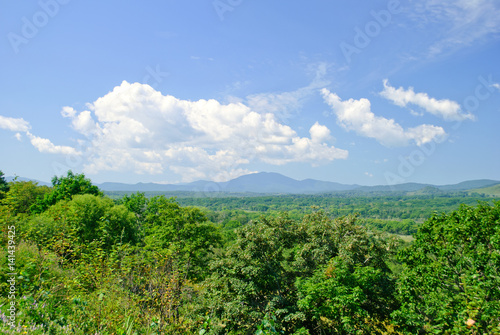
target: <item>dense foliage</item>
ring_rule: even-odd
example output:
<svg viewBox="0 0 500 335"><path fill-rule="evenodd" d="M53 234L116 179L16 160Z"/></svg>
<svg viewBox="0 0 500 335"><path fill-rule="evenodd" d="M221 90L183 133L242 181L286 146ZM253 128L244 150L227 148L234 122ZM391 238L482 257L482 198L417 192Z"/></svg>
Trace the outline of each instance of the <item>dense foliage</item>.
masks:
<svg viewBox="0 0 500 335"><path fill-rule="evenodd" d="M312 212L311 206L320 207L334 217L340 217L356 213L363 218L368 218L390 220L398 220L409 219L421 222L428 218L435 212L449 212L456 209L461 204L475 205L478 200L486 200L484 196L470 195L464 192L446 193L435 195L411 195L385 192L372 195L360 193L352 194L346 193L315 195L284 195L252 197L248 196L216 197L191 197L185 196L177 198L179 203L184 206L194 206L207 208L216 212L227 211L245 211L263 213L281 212L286 211L293 218L299 218L305 213Z"/></svg>
<svg viewBox="0 0 500 335"><path fill-rule="evenodd" d="M473 330L477 333L500 333L500 202L492 207L483 203L474 208L463 206L449 215L434 215L421 227L412 246L401 252L400 258L404 265L404 269L400 276L398 293L402 306L394 315L398 323L405 325L408 330L416 332L420 329L435 333L445 333L463 334Z"/></svg>
<svg viewBox="0 0 500 335"><path fill-rule="evenodd" d="M208 304L208 311L214 320L213 327L216 333L248 333L267 316L273 315L277 327L288 334L300 329L323 333L333 330L337 333L350 329L363 328L364 318L354 319L354 315L361 311L368 316L388 317L391 304L385 305L380 303L392 295L393 288L391 274L384 259L390 246L377 236L368 234L364 228L356 225L354 216L331 221L323 212L317 212L298 222L290 219L285 216L272 219L262 219L257 222L249 224L237 232L238 238L224 253L217 255L211 263L210 269L212 274L208 282L205 297ZM342 314L337 318L328 312L331 302L327 294L323 296L329 288L325 284L332 282L341 291L349 290L354 282L338 277L336 264L344 265L346 273L356 269L367 273L373 271L378 277L372 280L385 287L379 291L372 286L372 292L356 304L357 310L348 310L345 316L353 320L344 320ZM348 295L339 297L338 305L352 304ZM332 280L328 282L318 279L326 274Z"/></svg>
<svg viewBox="0 0 500 335"><path fill-rule="evenodd" d="M417 195L409 195L405 193L391 193L385 192L373 193L355 193L341 192L333 194L309 195L242 196L214 195L210 197L195 196L191 193L181 192L170 192L170 196L179 195L176 199L181 206L194 206L206 209L208 218L213 222L234 227L258 219L261 215L276 216L283 212L287 212L289 217L298 220L314 211L313 207L319 207L328 212L331 217L340 217L356 214L360 219L360 223L373 229L395 234L406 235L412 235L416 233L419 226L434 213L451 212L461 204L474 205L479 201L485 201L485 196L473 195L463 192ZM125 192L106 192L110 197L118 199L129 193ZM151 196L161 194L159 192L150 192L145 194Z"/></svg>
<svg viewBox="0 0 500 335"><path fill-rule="evenodd" d="M0 290L15 294L3 294L0 298L0 330L4 333L61 334L413 334L421 333L444 334L500 334L500 202L469 205L456 205L455 210L431 214L422 225L412 218L344 214L342 207L363 205L380 214L388 199L328 198L327 212L311 205L309 197L299 198L290 211L283 211L292 197L262 198L261 205L275 210L252 212L257 200L239 199L242 208L236 208L231 200L220 209L182 206L177 200L160 195L148 197L141 193L131 194L113 200L105 196L84 176L69 172L66 176L54 178L52 187L39 186L32 182L15 181L5 184L0 174L0 217L2 248L0 252ZM422 198L402 198L402 209L423 208ZM414 234L414 241L409 245L390 233ZM438 198L435 203L443 203L447 208L460 199ZM15 324L11 328L9 307L15 302ZM427 213L435 212L430 201ZM343 204L336 211L333 204ZM383 203L378 212L374 206Z"/></svg>
<svg viewBox="0 0 500 335"><path fill-rule="evenodd" d="M91 183L90 179L86 179L83 174L75 174L71 171L69 171L66 177L59 177L55 176L52 180L52 190L44 195L43 197L39 197L35 203L30 207L30 211L34 213L40 213L44 211L49 207L55 204L59 201L69 199L74 195L81 194L85 194L102 195L102 192L96 186Z"/></svg>
<svg viewBox="0 0 500 335"><path fill-rule="evenodd" d="M4 174L1 170L0 172L0 199L2 199L7 191L9 190L9 187L7 182L4 177Z"/></svg>

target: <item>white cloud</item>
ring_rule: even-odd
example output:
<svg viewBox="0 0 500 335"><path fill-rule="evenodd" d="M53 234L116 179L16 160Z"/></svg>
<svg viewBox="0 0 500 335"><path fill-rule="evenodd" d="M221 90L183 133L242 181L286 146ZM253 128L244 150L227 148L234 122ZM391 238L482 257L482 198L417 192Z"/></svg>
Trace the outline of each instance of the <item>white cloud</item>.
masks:
<svg viewBox="0 0 500 335"><path fill-rule="evenodd" d="M316 122L310 129L310 132L311 138L313 142L324 142L328 140L331 136L330 135L330 131L327 127Z"/></svg>
<svg viewBox="0 0 500 335"><path fill-rule="evenodd" d="M412 109L410 109L410 113L411 115L419 117L424 115L425 114L421 112L417 112Z"/></svg>
<svg viewBox="0 0 500 335"><path fill-rule="evenodd" d="M48 139L42 138L34 135L29 132L25 132L30 139L31 144L39 151L43 153L59 154L72 155L80 155L81 153L71 147L67 146L61 146L55 145Z"/></svg>
<svg viewBox="0 0 500 335"><path fill-rule="evenodd" d="M72 125L75 130L87 136L93 134L97 129L97 125L93 120L90 111L84 111L78 114L73 108L69 107L64 107L60 114L64 117L72 119Z"/></svg>
<svg viewBox="0 0 500 335"><path fill-rule="evenodd" d="M352 130L363 136L375 139L382 144L389 147L402 146L406 146L412 141L419 145L429 142L437 138L445 136L446 134L443 128L431 125L421 125L413 128L405 129L393 120L377 116L371 111L371 105L369 99L362 99L358 100L350 99L346 101L342 101L339 96L323 88L322 92L325 102L331 106L339 124L347 130Z"/></svg>
<svg viewBox="0 0 500 335"><path fill-rule="evenodd" d="M203 60L214 61L214 58L209 57L207 58L202 57L198 56L191 56L190 59L193 60Z"/></svg>
<svg viewBox="0 0 500 335"><path fill-rule="evenodd" d="M62 112L61 110L61 115L64 117L73 117L75 116L77 112L74 108L70 107L63 107Z"/></svg>
<svg viewBox="0 0 500 335"><path fill-rule="evenodd" d="M406 91L403 87L396 88L389 85L387 79L383 80L384 90L379 94L383 97L391 101L395 104L402 107L407 107L407 105L412 104L422 108L427 112L442 118L447 121L461 121L467 119L474 119L473 115L469 113L463 113L459 104L454 101L446 99L439 100L429 97L427 93L415 93L413 87L409 87Z"/></svg>
<svg viewBox="0 0 500 335"><path fill-rule="evenodd" d="M500 84L499 83L495 83L492 85L491 86L499 90L500 92Z"/></svg>
<svg viewBox="0 0 500 335"><path fill-rule="evenodd" d="M251 95L246 97L246 104L253 110L259 113L272 113L280 120L284 120L289 118L294 114L298 112L310 96L317 93L318 89L326 86L330 83L325 77L330 66L326 63L323 62L315 64L310 64L308 71L312 74L313 78L309 85L290 92L270 93L263 93Z"/></svg>
<svg viewBox="0 0 500 335"><path fill-rule="evenodd" d="M469 46L476 42L482 41L500 32L500 22L497 17L500 17L500 9L499 2L494 0L426 0L422 1L415 1L413 7L409 11L414 19L426 29L430 29L434 35L428 37L431 43L428 49L428 56L432 57L440 54L453 52L461 48Z"/></svg>
<svg viewBox="0 0 500 335"><path fill-rule="evenodd" d="M263 93L251 95L246 98L246 102L252 110L262 113L271 113L282 119L288 119L294 112L298 111L302 104L302 100L307 96L309 91L303 88L292 92L274 93Z"/></svg>
<svg viewBox="0 0 500 335"><path fill-rule="evenodd" d="M48 139L42 138L34 135L29 132L31 128L30 123L21 118L15 118L5 117L0 115L0 128L5 129L16 132L15 137L18 141L22 141L22 136L20 132L25 132L29 139L31 144L39 151L43 153L59 154L74 155L79 155L82 154L75 149L71 147L67 146L61 146L55 145ZM70 117L71 113L71 109L64 109L62 114Z"/></svg>
<svg viewBox="0 0 500 335"><path fill-rule="evenodd" d="M434 140L440 141L447 135L442 127L431 125L424 124L416 127L407 129L405 132L405 136L409 139L415 141L416 144L420 146L421 145L430 142Z"/></svg>
<svg viewBox="0 0 500 335"><path fill-rule="evenodd" d="M62 115L71 119L72 127L87 138L88 142L85 154L86 160L85 169L87 173L94 173L105 170L155 174L171 171L182 176L183 182L199 179L209 179L217 181L227 180L251 172L243 166L255 160L278 165L293 162L307 162L313 164L347 158L347 151L333 147L327 143L330 135L328 128L317 123L310 128L311 138L301 137L290 127L279 122L273 113L258 112L241 102L224 104L212 99L193 101L181 100L169 95L163 95L148 85L124 82L111 92L87 105L88 109L79 113L68 107L63 108Z"/></svg>
<svg viewBox="0 0 500 335"><path fill-rule="evenodd" d="M17 118L5 117L0 115L0 128L16 132L24 132L28 131L31 127L29 123L23 119L21 118Z"/></svg>

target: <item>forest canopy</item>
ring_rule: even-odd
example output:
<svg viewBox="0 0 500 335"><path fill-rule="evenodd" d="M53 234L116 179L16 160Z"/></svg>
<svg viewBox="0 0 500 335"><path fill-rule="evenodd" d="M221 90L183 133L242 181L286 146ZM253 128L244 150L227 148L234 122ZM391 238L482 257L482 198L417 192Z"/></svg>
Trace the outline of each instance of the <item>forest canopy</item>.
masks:
<svg viewBox="0 0 500 335"><path fill-rule="evenodd" d="M34 334L345 334L500 333L500 202L480 202L473 205L457 204L453 210L437 212L429 202L426 220L396 217L390 219L378 217L385 206L377 210L377 201L360 199L373 213L347 213L333 207L345 200L339 199L327 206L297 206L286 212L281 198L262 200L260 205L277 209L253 213L242 205L239 209L231 202L201 207L181 205L179 200L161 195L149 197L140 192L110 199L83 175L70 172L65 176L54 177L51 188L28 181L6 182L0 171L0 221L2 236L0 284L3 293L0 299L0 329L5 333L23 332ZM413 235L413 242L404 242L394 232ZM403 201L419 204L419 197Z"/></svg>

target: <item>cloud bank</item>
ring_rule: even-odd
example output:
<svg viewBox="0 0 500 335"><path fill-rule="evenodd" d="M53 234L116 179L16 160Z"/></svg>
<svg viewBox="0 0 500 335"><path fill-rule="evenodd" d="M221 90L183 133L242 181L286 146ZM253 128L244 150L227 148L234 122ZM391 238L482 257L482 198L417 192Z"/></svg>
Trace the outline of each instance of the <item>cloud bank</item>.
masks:
<svg viewBox="0 0 500 335"><path fill-rule="evenodd" d="M87 104L88 110L79 112L70 107L64 107L61 112L62 116L71 119L71 127L86 138L85 161L84 169L86 173L96 173L100 171L131 171L137 173L157 174L171 171L180 175L184 182L206 178L217 181L227 180L251 172L244 166L255 160L270 164L279 165L295 162L305 162L313 164L348 158L348 151L336 148L329 144L330 132L327 127L316 123L310 127L310 137L301 137L290 127L279 122L272 113L257 112L243 103L222 104L214 99L191 101L179 99L170 95L165 95L146 84L124 82L110 92L92 103Z"/></svg>

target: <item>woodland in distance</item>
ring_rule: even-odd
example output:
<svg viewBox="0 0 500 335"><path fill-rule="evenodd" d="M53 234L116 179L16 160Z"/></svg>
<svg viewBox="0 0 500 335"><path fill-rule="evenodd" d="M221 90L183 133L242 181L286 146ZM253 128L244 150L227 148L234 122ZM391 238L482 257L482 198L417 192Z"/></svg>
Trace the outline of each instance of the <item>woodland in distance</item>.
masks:
<svg viewBox="0 0 500 335"><path fill-rule="evenodd" d="M500 334L500 200L461 192L438 195L405 195L391 194L366 196L344 195L285 195L250 197L173 197L140 193L105 194L82 174L71 173L53 178L51 188L31 181L6 181L0 170L0 218L2 246L0 253L0 333L9 334L311 334Z"/></svg>

